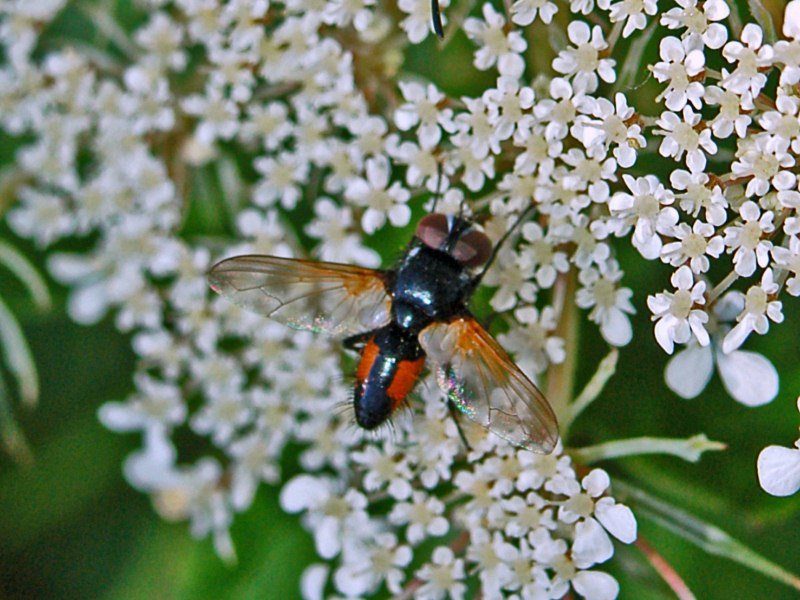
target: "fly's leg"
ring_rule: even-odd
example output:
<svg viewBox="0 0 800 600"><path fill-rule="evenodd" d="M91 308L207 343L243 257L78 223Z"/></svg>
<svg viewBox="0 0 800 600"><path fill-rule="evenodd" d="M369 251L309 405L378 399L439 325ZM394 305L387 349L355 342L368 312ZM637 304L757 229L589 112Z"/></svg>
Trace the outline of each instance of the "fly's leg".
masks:
<svg viewBox="0 0 800 600"><path fill-rule="evenodd" d="M467 452L471 451L471 447L465 435L460 423L460 414L456 406L452 400L448 399L447 404L449 413L455 424L459 435L467 451Z"/></svg>
<svg viewBox="0 0 800 600"><path fill-rule="evenodd" d="M375 336L375 331L369 331L350 336L341 341L345 349L356 351L361 350L369 339Z"/></svg>

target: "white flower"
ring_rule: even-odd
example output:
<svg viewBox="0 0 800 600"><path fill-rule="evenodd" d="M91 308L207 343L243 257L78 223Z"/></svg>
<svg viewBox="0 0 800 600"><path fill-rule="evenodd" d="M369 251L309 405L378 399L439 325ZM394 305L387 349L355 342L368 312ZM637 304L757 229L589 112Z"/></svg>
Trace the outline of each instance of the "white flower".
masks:
<svg viewBox="0 0 800 600"><path fill-rule="evenodd" d="M335 0L326 6L323 15L323 20L327 24L342 28L352 24L356 31L365 31L370 25L374 17L373 8L377 0L359 0L353 1Z"/></svg>
<svg viewBox="0 0 800 600"><path fill-rule="evenodd" d="M365 496L353 489L347 490L343 495L339 494L333 481L325 478L306 475L298 475L288 482L281 491L280 502L283 509L289 513L306 512L307 521L313 530L317 552L323 558L330 559L341 552L344 533L350 530L358 531L365 524L367 517L365 510L368 501Z"/></svg>
<svg viewBox="0 0 800 600"><path fill-rule="evenodd" d="M182 102L181 106L186 113L199 117L200 121L195 131L198 141L203 144L210 145L218 138L225 140L232 138L239 130L239 111L235 102L228 98L224 97L220 88L208 85L203 95L194 95L187 98Z"/></svg>
<svg viewBox="0 0 800 600"><path fill-rule="evenodd" d="M557 5L549 0L516 0L511 8L512 21L518 25L525 26L529 25L539 16L543 23L550 24L554 15L558 10Z"/></svg>
<svg viewBox="0 0 800 600"><path fill-rule="evenodd" d="M533 108L534 115L538 121L545 125L545 135L550 142L564 139L570 131L570 125L575 122L578 111L587 111L590 105L586 104L591 100L583 92L575 90L569 80L561 77L555 77L550 81L549 90L550 98L544 98L535 104ZM539 125L539 123L532 123L528 125Z"/></svg>
<svg viewBox="0 0 800 600"><path fill-rule="evenodd" d="M419 491L415 491L410 502L399 502L394 505L389 516L391 522L398 525L407 525L406 538L411 545L416 545L425 539L428 535L437 536L445 535L449 529L448 520L443 516L445 505L438 499Z"/></svg>
<svg viewBox="0 0 800 600"><path fill-rule="evenodd" d="M745 193L748 197L753 195L762 196L766 194L771 185L777 189L790 189L796 185L796 176L785 170L795 165L795 159L788 152L788 140L782 149L783 144L775 144L769 135L761 135L754 138L746 138L741 140L736 154L738 159L731 164L731 174L741 178L749 178Z"/></svg>
<svg viewBox="0 0 800 600"><path fill-rule="evenodd" d="M558 73L574 76L574 86L581 91L592 92L598 88L598 77L608 83L612 83L616 80L615 61L609 58L600 58L600 52L609 47L603 38L602 31L598 25L591 29L584 21L572 21L568 27L568 37L573 46L559 52L558 56L553 60L553 67Z"/></svg>
<svg viewBox="0 0 800 600"><path fill-rule="evenodd" d="M228 453L234 461L231 477L230 499L234 510L245 510L252 504L258 485L262 482L268 482L274 484L278 481L279 471L276 461L276 457L281 446L275 444L271 437L270 432L262 430L252 432L240 438L234 440L228 447Z"/></svg>
<svg viewBox="0 0 800 600"><path fill-rule="evenodd" d="M691 227L686 223L679 223L672 230L671 235L678 241L666 243L661 250L661 260L677 267L688 261L690 267L695 274L707 272L710 267L709 257L718 258L726 248L722 237L718 235L713 225L697 220Z"/></svg>
<svg viewBox="0 0 800 600"><path fill-rule="evenodd" d="M476 18L469 18L465 20L463 27L465 34L480 46L474 57L475 67L481 70L486 70L496 65L501 76L518 77L524 72L524 62L520 54L528 47L520 32L515 30L505 31L505 19L488 3L484 3L482 8L483 20Z"/></svg>
<svg viewBox="0 0 800 600"><path fill-rule="evenodd" d="M354 452L352 457L354 462L364 467L364 487L366 491L373 492L382 489L385 485L390 496L397 500L406 500L411 496L413 489L411 485L412 473L411 468L406 457L398 460L392 444L385 448L379 448L375 446L370 446L359 452Z"/></svg>
<svg viewBox="0 0 800 600"><path fill-rule="evenodd" d="M638 151L646 146L646 141L643 135L641 126L635 119L635 110L627 104L627 100L622 93L616 93L613 104L605 98L586 98L586 105L591 108L592 119L586 118L578 119L572 133L586 146L588 156L600 159L607 153L610 147L614 145L613 155L620 167L629 168L635 163Z"/></svg>
<svg viewBox="0 0 800 600"><path fill-rule="evenodd" d="M328 198L323 197L317 200L314 205L315 217L305 228L306 234L320 240L318 251L319 258L325 261L345 263L351 263L376 268L380 263L380 256L374 251L366 247L353 229L353 219L352 210L349 206L339 207Z"/></svg>
<svg viewBox="0 0 800 600"><path fill-rule="evenodd" d="M771 136L769 145L784 149L791 147L794 152L800 152L800 99L785 93L780 87L775 102L776 110L764 112L759 119L759 123Z"/></svg>
<svg viewBox="0 0 800 600"><path fill-rule="evenodd" d="M727 40L728 34L727 27L718 21L723 21L730 15L730 9L726 0L707 0L698 6L698 0L677 0L678 6L666 11L661 17L661 23L671 29L687 28L682 37L690 48L702 49L703 44L712 49L721 48Z"/></svg>
<svg viewBox="0 0 800 600"><path fill-rule="evenodd" d="M438 162L433 149L428 149L410 141L399 143L396 137L391 137L387 143L387 153L398 163L407 165L406 176L406 182L409 187L416 187L424 184L431 192L436 193L440 182ZM373 161L385 160L385 157L376 157ZM393 185L399 185L398 181ZM368 164L367 171L370 168Z"/></svg>
<svg viewBox="0 0 800 600"><path fill-rule="evenodd" d="M665 157L673 157L677 160L681 160L686 152L686 163L691 172L699 172L704 170L706 165L706 159L704 151L710 154L716 154L718 148L711 138L711 130L707 128L698 131L694 128L700 123L701 115L692 111L689 106L684 106L682 113L682 121L675 113L667 111L663 112L656 123L662 130L664 137L659 148L659 153Z"/></svg>
<svg viewBox="0 0 800 600"><path fill-rule="evenodd" d="M613 23L626 19L624 28L622 34L625 39L638 30L644 30L647 25L647 15L655 15L658 11L657 0L621 0L611 3L608 0L598 1L599 6L610 11L610 18Z"/></svg>
<svg viewBox="0 0 800 600"><path fill-rule="evenodd" d="M729 252L735 253L733 259L736 273L744 277L749 277L755 272L756 266L765 267L768 263L772 242L765 238L775 229L773 222L773 213L769 211L761 212L758 205L751 201L743 203L739 210L743 223L739 226L727 226L724 240Z"/></svg>
<svg viewBox="0 0 800 600"><path fill-rule="evenodd" d="M800 3L796 0L787 3L784 18L783 33L788 40L779 40L774 47L776 62L784 63L779 82L782 85L792 86L800 81L800 37Z"/></svg>
<svg viewBox="0 0 800 600"><path fill-rule="evenodd" d="M489 122L488 108L482 98L464 98L464 102L469 112L460 112L455 119L460 131L469 136L469 144L477 156L485 156L490 151L494 154L500 154L500 144L502 140Z"/></svg>
<svg viewBox="0 0 800 600"><path fill-rule="evenodd" d="M181 391L176 385L160 381L143 374L135 378L138 393L124 403L116 402L108 402L101 407L98 415L102 423L110 429L117 431L126 431L145 430L152 427L164 427L166 431L183 423L186 417L187 410L182 398Z"/></svg>
<svg viewBox="0 0 800 600"><path fill-rule="evenodd" d="M731 41L725 44L722 53L729 63L737 63L734 71L729 73L726 69L723 69L722 87L738 94L750 93L753 98L757 97L767 80L766 74L760 72L759 68L772 66L773 50L769 45L762 47L763 33L760 27L752 23L748 23L742 30L741 39L744 44L738 41Z"/></svg>
<svg viewBox="0 0 800 600"><path fill-rule="evenodd" d="M647 304L653 314L652 320L656 321L655 330L656 340L668 354L672 354L675 343L687 343L693 335L701 346L707 346L710 341L705 325L708 321L708 314L700 308L694 308L705 304L704 296L706 285L704 281L694 281L691 269L687 266L682 266L670 277L676 292L663 292L647 298Z"/></svg>
<svg viewBox="0 0 800 600"><path fill-rule="evenodd" d="M744 306L742 311L736 318L738 324L725 336L722 347L724 353L729 353L739 348L753 331L763 335L769 330L769 320L780 324L783 320L782 305L780 301L772 299L777 293L780 286L774 281L772 268L767 268L764 272L760 284L754 285L749 288L744 298Z"/></svg>
<svg viewBox="0 0 800 600"><path fill-rule="evenodd" d="M464 560L456 557L452 550L445 546L439 546L432 552L432 562L425 565L417 573L417 577L425 583L416 591L415 597L426 600L437 600L447 597L456 600L463 598L466 591L466 584L462 582L465 577Z"/></svg>
<svg viewBox="0 0 800 600"><path fill-rule="evenodd" d="M674 189L686 192L674 195L679 202L680 208L693 217L698 217L700 210L704 209L705 220L712 225L719 227L723 225L727 219L728 213L728 202L720 186L716 185L710 187L710 178L706 173L698 172L690 172L680 169L675 169L670 176L670 182Z"/></svg>
<svg viewBox="0 0 800 600"><path fill-rule="evenodd" d="M517 255L511 252L501 252L491 269L487 273L484 280L487 285L498 288L490 302L495 311L501 312L515 307L518 299L528 302L534 302L538 287L526 275L519 266Z"/></svg>
<svg viewBox="0 0 800 600"><path fill-rule="evenodd" d="M462 181L468 190L476 192L483 188L487 179L493 179L495 175L494 158L490 155L478 155L475 151L472 138L463 131L449 138L455 148L448 157L450 165L463 169ZM515 136L520 135L519 129Z"/></svg>
<svg viewBox="0 0 800 600"><path fill-rule="evenodd" d="M545 235L542 229L537 223L529 222L522 226L522 235L527 243L521 246L519 253L519 266L526 271L532 271L539 287L543 289L550 288L555 282L558 273L566 273L569 269L569 262L566 253L554 250L555 244L551 238Z"/></svg>
<svg viewBox="0 0 800 600"><path fill-rule="evenodd" d="M568 494L569 498L558 510L558 520L564 523L575 523L575 537L572 548L572 557L577 567L585 569L609 559L613 553L613 546L607 533L626 543L632 543L637 538L637 526L633 514L628 507L616 503L612 498L605 496L610 483L607 473L601 469L594 469L583 478L578 488L577 482L560 492Z"/></svg>
<svg viewBox="0 0 800 600"><path fill-rule="evenodd" d="M668 234L679 219L678 212L670 206L674 200L672 193L653 175L637 178L623 173L623 180L631 193L617 192L609 201L609 207L613 216L621 221L619 226L624 233L633 224L635 228L632 240L633 244L646 259L653 259L659 257L663 242L660 236Z"/></svg>
<svg viewBox="0 0 800 600"><path fill-rule="evenodd" d="M441 138L441 128L451 133L456 129L452 116L452 109L447 108L441 109L437 105L446 98L432 83L426 87L414 82L400 82L399 87L406 101L394 113L395 122L400 130L406 131L418 125L417 134L422 147L428 149L432 148L438 144Z"/></svg>
<svg viewBox="0 0 800 600"><path fill-rule="evenodd" d="M263 145L265 150L277 150L292 133L293 125L289 117L289 112L284 102L276 101L265 104L249 103L246 110L247 115L239 131L239 136L246 141L255 141Z"/></svg>
<svg viewBox="0 0 800 600"><path fill-rule="evenodd" d="M513 579L514 575L509 564L515 555L515 547L507 542L502 534L496 530L493 534L481 527L470 531L470 546L468 550L466 559L478 571L483 593L489 596L502 595L502 589L509 585Z"/></svg>
<svg viewBox="0 0 800 600"><path fill-rule="evenodd" d="M355 179L346 187L345 196L351 201L367 208L362 217L362 226L367 233L372 233L384 226L387 219L395 226L404 226L410 221L411 212L407 204L410 193L397 182L390 183L390 176L391 172L389 162L384 156L367 159L366 164L366 179Z"/></svg>
<svg viewBox="0 0 800 600"><path fill-rule="evenodd" d="M259 158L254 161L255 168L263 176L253 191L253 202L260 206L268 207L279 201L282 206L287 209L293 209L300 200L302 193L301 186L308 176L309 166L307 161L297 154L284 151L278 154L276 158L269 156Z"/></svg>
<svg viewBox="0 0 800 600"><path fill-rule="evenodd" d="M18 193L22 204L13 209L8 216L8 222L11 227L18 235L32 238L41 246L48 245L61 238L73 234L76 228L75 220L66 208L64 199L54 194L44 193L30 187L22 187Z"/></svg>
<svg viewBox="0 0 800 600"><path fill-rule="evenodd" d="M711 129L714 135L719 138L725 138L731 135L734 131L739 138L744 138L747 133L747 128L752 121L751 116L745 112L754 109L751 93L747 92L741 96L713 85L705 88L704 101L710 105L720 105L720 110L716 117L711 121Z"/></svg>
<svg viewBox="0 0 800 600"><path fill-rule="evenodd" d="M482 98L486 105L489 113L489 124L496 129L496 135L501 139L507 139L511 137L518 123L523 119L524 111L528 110L533 106L534 98L534 91L528 87L520 87L518 80L512 77L502 76L497 80L497 87L488 89L482 94Z"/></svg>
<svg viewBox="0 0 800 600"><path fill-rule="evenodd" d="M603 337L608 343L614 346L623 346L629 343L633 335L633 330L628 315L636 312L630 300L633 295L632 289L617 287L623 275L615 261L609 261L606 266L599 269L589 268L581 270L579 274L579 280L582 286L578 291L576 297L576 304L580 307L586 309L592 308L589 314L589 319L600 325L600 330Z"/></svg>
<svg viewBox="0 0 800 600"><path fill-rule="evenodd" d="M397 537L390 533L381 533L363 545L359 544L346 549L346 556L341 567L336 572L335 579L337 588L343 593L349 596L362 596L369 593L374 593L381 583L385 583L388 590L394 594L400 594L402 590L402 583L407 576L404 570L412 560L413 553L409 546L398 543Z"/></svg>
<svg viewBox="0 0 800 600"><path fill-rule="evenodd" d="M700 81L691 81L705 69L705 56L701 50L688 50L685 43L673 37L664 37L660 43L660 55L663 61L657 63L651 68L656 79L660 82L668 81L670 85L655 99L659 101L663 98L668 109L672 111L681 111L689 101L697 110L701 108L705 88Z"/></svg>

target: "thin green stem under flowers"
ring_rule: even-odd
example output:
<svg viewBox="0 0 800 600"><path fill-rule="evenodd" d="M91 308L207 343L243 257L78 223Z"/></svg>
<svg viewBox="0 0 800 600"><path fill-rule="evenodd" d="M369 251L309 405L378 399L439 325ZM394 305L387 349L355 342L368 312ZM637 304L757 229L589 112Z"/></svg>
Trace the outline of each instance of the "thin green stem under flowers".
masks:
<svg viewBox="0 0 800 600"><path fill-rule="evenodd" d="M602 359L596 372L580 394L576 398L562 418L561 425L564 429L568 429L569 425L574 421L577 416L597 398L604 388L607 382L615 372L619 354L618 350L615 347L607 356Z"/></svg>
<svg viewBox="0 0 800 600"><path fill-rule="evenodd" d="M698 434L689 438L660 438L647 436L622 440L616 440L605 443L573 450L570 452L578 462L589 464L602 460L631 456L637 456L649 454L663 454L676 456L690 462L698 462L704 452L709 451L719 451L727 448L726 444L708 439L705 434Z"/></svg>
<svg viewBox="0 0 800 600"><path fill-rule="evenodd" d="M552 365L548 371L546 395L557 417L562 424L560 434L563 439L567 437L568 426L571 421L568 417L577 364L579 329L578 309L575 303L576 283L576 275L572 270L564 274L559 275L554 288L553 303L558 315L558 325L554 334L564 339L566 354L565 359L562 363Z"/></svg>
<svg viewBox="0 0 800 600"><path fill-rule="evenodd" d="M740 276L735 271L731 271L709 292L706 298L706 302L709 307L721 297Z"/></svg>

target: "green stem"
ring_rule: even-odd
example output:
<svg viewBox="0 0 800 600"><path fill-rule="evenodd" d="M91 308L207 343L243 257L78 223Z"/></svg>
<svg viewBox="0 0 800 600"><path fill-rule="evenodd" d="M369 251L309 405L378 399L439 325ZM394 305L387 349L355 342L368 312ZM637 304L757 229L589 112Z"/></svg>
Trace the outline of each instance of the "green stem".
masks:
<svg viewBox="0 0 800 600"><path fill-rule="evenodd" d="M569 407L569 409L564 415L561 424L563 428L568 428L578 415L596 399L602 391L606 383L615 372L619 354L617 349L613 348L606 357L604 357L595 373L578 396Z"/></svg>
<svg viewBox="0 0 800 600"><path fill-rule="evenodd" d="M676 456L690 462L698 462L704 451L724 450L727 446L723 443L709 440L705 434L698 434L687 439L679 438L672 438L642 437L611 441L593 446L570 450L570 453L576 461L586 464L590 464L601 460L617 458L628 456L639 456L649 454L663 454Z"/></svg>
<svg viewBox="0 0 800 600"><path fill-rule="evenodd" d="M575 272L571 270L567 273L560 275L555 284L553 302L558 315L558 325L554 333L565 341L565 359L562 363L551 365L547 378L547 390L546 395L557 417L562 424L560 432L562 439L566 439L569 423L570 401L573 393L575 374L577 367L579 332L578 308L574 301L577 287Z"/></svg>

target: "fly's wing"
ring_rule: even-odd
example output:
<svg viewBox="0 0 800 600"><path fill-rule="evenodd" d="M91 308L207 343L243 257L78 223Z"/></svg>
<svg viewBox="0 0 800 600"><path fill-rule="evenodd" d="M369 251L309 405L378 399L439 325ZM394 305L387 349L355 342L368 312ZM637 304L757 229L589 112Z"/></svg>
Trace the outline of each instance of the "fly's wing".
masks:
<svg viewBox="0 0 800 600"><path fill-rule="evenodd" d="M385 288L385 272L343 264L310 261L261 255L243 255L223 260L212 267L208 277L211 288L243 308L262 314L297 329L324 332L338 337L342 337L375 329L390 321L391 299Z"/></svg>
<svg viewBox="0 0 800 600"><path fill-rule="evenodd" d="M556 417L544 396L519 368L493 337L470 316L443 323L432 323L419 334L419 342L427 355L436 365L437 382L447 396L467 417L512 443L535 452L551 453L557 443L558 431Z"/></svg>

